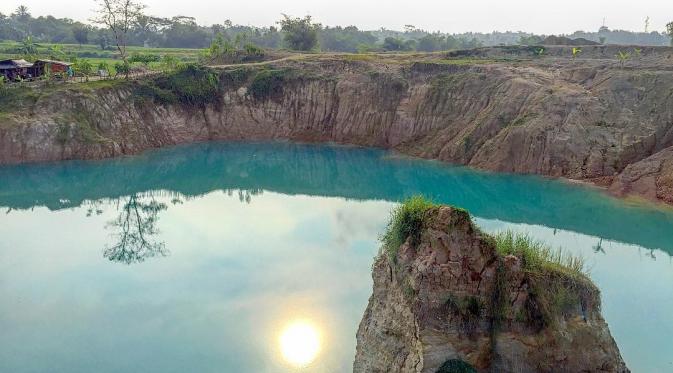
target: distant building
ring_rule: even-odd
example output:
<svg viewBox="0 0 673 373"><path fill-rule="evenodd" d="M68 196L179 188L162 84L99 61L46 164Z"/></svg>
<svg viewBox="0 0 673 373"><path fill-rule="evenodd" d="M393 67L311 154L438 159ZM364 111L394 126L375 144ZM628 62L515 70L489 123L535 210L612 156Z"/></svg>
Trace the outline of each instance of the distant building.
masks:
<svg viewBox="0 0 673 373"><path fill-rule="evenodd" d="M47 70L53 74L60 73L66 73L72 64L67 62L48 60L38 60L33 64L32 69L32 76L37 77L45 75Z"/></svg>
<svg viewBox="0 0 673 373"><path fill-rule="evenodd" d="M4 60L0 61L0 76L4 76L6 80L11 81L36 78L44 76L48 70L53 74L64 73L65 75L71 67L72 63L52 60L38 60L33 63L28 62L22 59L17 60Z"/></svg>
<svg viewBox="0 0 673 373"><path fill-rule="evenodd" d="M22 59L17 60L4 60L0 61L0 75L4 76L5 79L9 81L13 81L21 79L26 79L34 76L30 70L34 65Z"/></svg>

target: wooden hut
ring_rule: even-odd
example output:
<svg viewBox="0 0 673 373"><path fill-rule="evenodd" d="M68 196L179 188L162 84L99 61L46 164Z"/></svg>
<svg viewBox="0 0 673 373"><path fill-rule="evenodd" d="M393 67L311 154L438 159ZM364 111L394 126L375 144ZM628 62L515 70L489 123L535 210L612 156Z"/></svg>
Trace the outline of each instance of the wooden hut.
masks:
<svg viewBox="0 0 673 373"><path fill-rule="evenodd" d="M5 79L9 81L13 81L30 78L30 77L35 76L31 71L33 64L21 59L17 60L4 60L0 61L0 73Z"/></svg>
<svg viewBox="0 0 673 373"><path fill-rule="evenodd" d="M37 60L33 65L31 71L32 76L37 77L45 75L46 72L49 71L53 74L66 73L72 64L72 63L60 61L50 60L42 59L44 60Z"/></svg>

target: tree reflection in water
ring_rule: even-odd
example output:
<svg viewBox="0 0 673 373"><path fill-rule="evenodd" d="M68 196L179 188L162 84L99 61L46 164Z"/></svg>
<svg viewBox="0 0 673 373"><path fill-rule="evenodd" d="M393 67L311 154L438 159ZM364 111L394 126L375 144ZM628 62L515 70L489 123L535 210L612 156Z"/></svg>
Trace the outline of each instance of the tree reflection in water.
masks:
<svg viewBox="0 0 673 373"><path fill-rule="evenodd" d="M148 258L168 255L169 251L165 247L165 242L155 241L155 237L159 232L157 225L159 212L167 209L167 205L156 201L152 195L144 196L134 194L127 199L116 219L108 223L107 227L115 230L111 235L117 242L111 246L106 245L103 255L111 261L127 264L139 263Z"/></svg>

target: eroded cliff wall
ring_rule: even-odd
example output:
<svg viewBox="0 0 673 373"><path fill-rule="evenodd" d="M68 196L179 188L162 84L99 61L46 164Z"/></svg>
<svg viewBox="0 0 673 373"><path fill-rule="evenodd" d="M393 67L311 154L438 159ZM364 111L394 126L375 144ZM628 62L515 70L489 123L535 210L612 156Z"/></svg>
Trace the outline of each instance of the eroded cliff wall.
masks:
<svg viewBox="0 0 673 373"><path fill-rule="evenodd" d="M286 139L302 141L327 141L397 149L408 154L498 171L541 174L593 181L608 186L617 178L620 184L611 189L622 194L631 192L665 201L673 200L668 176L654 172L655 183L630 184L639 170L632 168L620 177L627 167L656 154L667 162L671 153L663 150L673 146L673 71L667 64L673 54L668 48L650 50L643 60L622 66L616 61L597 59L576 60L557 58L505 61L416 57L412 60L341 57L290 60L275 64L217 70L219 85L205 104L163 99L170 92L153 88L156 78L96 88L75 87L44 91L30 106L0 116L0 164L53 160L101 158L136 153L149 148L196 141L225 140Z"/></svg>

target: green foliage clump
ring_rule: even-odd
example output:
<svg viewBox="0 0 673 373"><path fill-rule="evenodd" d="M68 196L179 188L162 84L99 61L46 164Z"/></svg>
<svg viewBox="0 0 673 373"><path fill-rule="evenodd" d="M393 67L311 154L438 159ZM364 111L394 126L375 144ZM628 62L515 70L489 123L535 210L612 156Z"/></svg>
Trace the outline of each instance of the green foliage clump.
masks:
<svg viewBox="0 0 673 373"><path fill-rule="evenodd" d="M381 239L383 243L384 248L389 255L391 259L395 260L399 247L409 239L412 247L414 247L420 243L422 229L426 212L431 208L435 206L433 203L421 196L415 196L406 200L392 211L391 219Z"/></svg>
<svg viewBox="0 0 673 373"><path fill-rule="evenodd" d="M276 98L281 96L283 92L283 87L287 80L289 73L287 70L262 70L256 74L251 83L249 89L250 93L255 100L263 100L271 98Z"/></svg>
<svg viewBox="0 0 673 373"><path fill-rule="evenodd" d="M159 62L161 59L161 57L155 54L144 54L134 53L129 60L129 62L134 63L141 63L146 66L149 66L149 64L155 62Z"/></svg>
<svg viewBox="0 0 673 373"><path fill-rule="evenodd" d="M415 49L416 45L416 40L403 40L400 38L390 37L386 37L383 42L382 47L384 51L395 51L399 52L406 51L411 51Z"/></svg>
<svg viewBox="0 0 673 373"><path fill-rule="evenodd" d="M227 37L219 33L212 42L209 48L204 51L202 58L203 61L210 64L232 64L237 63L259 61L263 60L266 54L265 50L251 42L246 42L247 36L243 34L238 34L233 42Z"/></svg>
<svg viewBox="0 0 673 373"><path fill-rule="evenodd" d="M219 103L221 99L219 85L219 74L208 68L191 64L179 68L174 72L157 79L155 83L157 87L174 95L177 102L186 106L203 108L209 104Z"/></svg>
<svg viewBox="0 0 673 373"><path fill-rule="evenodd" d="M190 108L204 108L209 104L216 104L221 101L220 86L220 75L210 68L189 64L177 68L174 72L167 73L160 77L148 82L137 85L134 92L136 99L142 101L147 98L152 99L155 103L163 105L180 104Z"/></svg>
<svg viewBox="0 0 673 373"><path fill-rule="evenodd" d="M93 66L88 60L84 59L77 59L73 65L73 69L78 73L83 75L87 78L87 82L89 76L92 75L94 67Z"/></svg>
<svg viewBox="0 0 673 373"><path fill-rule="evenodd" d="M125 61L123 62L118 62L114 64L114 68L117 74L128 75L130 72L131 67L129 63Z"/></svg>
<svg viewBox="0 0 673 373"><path fill-rule="evenodd" d="M144 83L138 85L135 89L134 96L137 102L141 103L145 103L146 99L150 99L157 104L166 106L178 103L177 98L173 92L165 89L160 88L155 85L151 84Z"/></svg>
<svg viewBox="0 0 673 373"><path fill-rule="evenodd" d="M553 324L558 316L565 315L580 308L585 309L589 304L599 307L600 303L599 291L589 278L583 259L565 252L559 249L555 250L525 234L518 234L508 231L496 235L495 240L498 253L503 256L514 255L521 260L522 268L526 273L530 281L532 301L527 304L527 320L544 327Z"/></svg>
<svg viewBox="0 0 673 373"><path fill-rule="evenodd" d="M293 50L304 51L311 51L318 48L318 34L322 27L320 24L312 22L312 18L308 15L303 18L294 18L287 15L283 15L284 18L280 21L281 29L284 34L284 41L287 47Z"/></svg>
<svg viewBox="0 0 673 373"><path fill-rule="evenodd" d="M223 71L220 75L220 81L223 86L228 87L233 87L235 88L245 83L249 78L252 73L252 70L248 68L242 67Z"/></svg>

